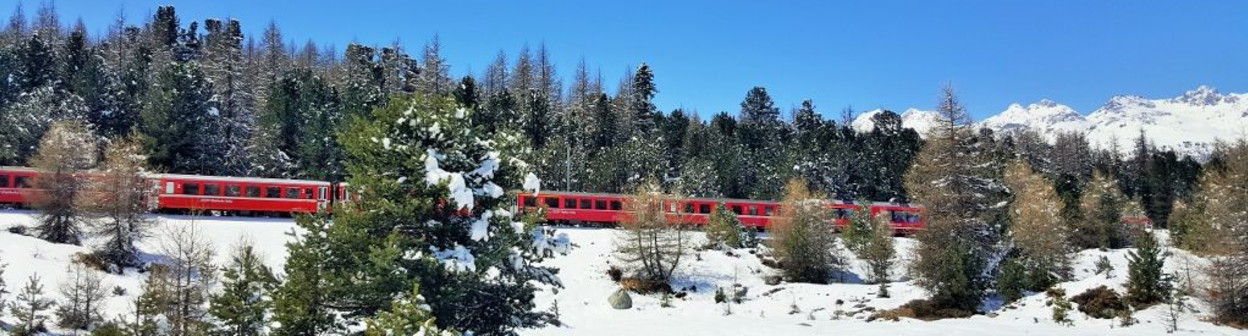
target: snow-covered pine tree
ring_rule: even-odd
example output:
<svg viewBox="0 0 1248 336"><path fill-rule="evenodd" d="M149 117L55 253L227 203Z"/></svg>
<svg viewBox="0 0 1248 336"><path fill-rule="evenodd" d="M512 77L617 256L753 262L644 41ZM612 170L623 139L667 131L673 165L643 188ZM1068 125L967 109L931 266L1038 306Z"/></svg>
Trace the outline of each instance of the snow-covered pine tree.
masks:
<svg viewBox="0 0 1248 336"><path fill-rule="evenodd" d="M0 165L28 165L31 157L37 152L40 140L54 123L61 121L79 121L84 120L87 112L85 102L76 95L45 86L20 95L15 102L0 108Z"/></svg>
<svg viewBox="0 0 1248 336"><path fill-rule="evenodd" d="M373 48L354 43L347 45L344 57L344 76L339 85L344 118L359 117L367 117L373 108L385 103L386 95L382 88L384 78L382 72L382 68L375 60L375 52Z"/></svg>
<svg viewBox="0 0 1248 336"><path fill-rule="evenodd" d="M35 229L37 237L54 243L79 245L86 215L78 201L86 183L78 175L82 172L93 167L96 162L96 139L83 122L58 122L53 125L40 141L39 153L31 159L32 166L40 171L40 178L35 180L35 188L41 191L30 193L33 207L39 210L39 224Z"/></svg>
<svg viewBox="0 0 1248 336"><path fill-rule="evenodd" d="M222 169L224 150L220 145L220 131L217 114L211 103L212 87L195 63L173 63L164 67L145 98L146 102L141 114L138 130L141 135L145 151L149 153L149 163L153 169L181 173L216 174Z"/></svg>
<svg viewBox="0 0 1248 336"><path fill-rule="evenodd" d="M502 133L498 139L483 139L472 129L468 110L457 108L451 98L416 94L373 111L371 118L357 120L343 133L350 184L360 199L336 210L332 229L325 231L314 230L320 221L304 218L298 221L312 232L324 232L324 260L340 260L314 270L302 267L288 270L289 278L319 278L327 284L324 306L334 306L348 321L365 319L392 308L394 299L418 284L439 284L421 288L439 325L486 335L512 334L516 328L542 326L553 318L548 313L535 311L531 298L538 284L559 285L553 269L535 264L566 244L566 238L549 236L545 231L516 222L509 212L504 190L519 188L525 164L517 159L515 144L506 142L516 137ZM318 272L312 277L304 272Z"/></svg>
<svg viewBox="0 0 1248 336"><path fill-rule="evenodd" d="M109 138L121 135L110 120L116 112L117 102L116 85L111 81L114 77L105 67L103 55L97 48L89 46L88 35L80 20L78 26L69 35L64 44L62 53L61 72L64 77L64 86L68 91L82 98L87 111L86 118L100 135Z"/></svg>
<svg viewBox="0 0 1248 336"><path fill-rule="evenodd" d="M80 263L70 265L67 278L59 285L59 291L63 300L59 303L55 312L58 326L78 330L88 330L105 320L101 310L108 293L106 291L107 286L103 281L103 277Z"/></svg>
<svg viewBox="0 0 1248 336"><path fill-rule="evenodd" d="M217 114L215 120L221 137L219 141L223 149L224 160L220 173L231 176L244 174L248 171L247 146L255 126L256 120L254 88L245 72L249 70L244 63L242 51L242 36L240 22L231 19L225 22L215 19L205 20L206 31L203 67L205 76L212 84L213 93L212 102Z"/></svg>
<svg viewBox="0 0 1248 336"><path fill-rule="evenodd" d="M1022 267L1022 288L1031 291L1040 292L1067 278L1071 271L1071 248L1069 244L1069 229L1062 220L1060 213L1061 200L1056 193L1051 182L1035 171L1025 161L1015 160L1006 167L1005 182L1010 188L1014 197L1010 204L1009 213L1011 221L1008 234L1012 246L1017 250L1013 257L1016 264Z"/></svg>
<svg viewBox="0 0 1248 336"><path fill-rule="evenodd" d="M656 120L659 112L652 101L658 90L654 82L654 73L648 64L642 63L636 70L631 79L629 94L627 114L631 122L630 137L645 137L651 135L656 129Z"/></svg>
<svg viewBox="0 0 1248 336"><path fill-rule="evenodd" d="M125 268L140 266L141 262L138 257L137 242L147 236L154 221L146 216L150 209L148 201L152 191L146 177L146 158L137 139L133 137L118 139L108 145L104 156L105 160L96 177L88 180L87 188L90 192L83 194L82 203L88 212L96 216L91 230L96 236L105 238L105 242L95 248L93 254L116 268L111 271L120 274Z"/></svg>
<svg viewBox="0 0 1248 336"><path fill-rule="evenodd" d="M874 128L866 137L865 149L858 152L868 154L863 156L876 159L870 162L874 169L867 170L875 176L867 178L866 189L858 197L873 200L902 202L907 201L907 194L904 183L904 175L911 165L922 145L922 141L918 133L910 128L903 128L900 116L891 111L886 110L872 117ZM842 124L842 134L854 134L850 124ZM840 143L845 143L845 137L838 137ZM857 167L866 165L857 164L850 166Z"/></svg>
<svg viewBox="0 0 1248 336"><path fill-rule="evenodd" d="M299 223L306 232L302 235L290 232L296 239L287 244L288 254L284 268L285 276L282 283L273 291L272 321L277 325L271 333L277 336L311 336L328 334L340 331L343 327L330 311L329 305L332 301L330 291L331 285L328 272L322 270L323 262L330 257L330 239L327 233L330 223L328 218L320 216L300 218Z"/></svg>
<svg viewBox="0 0 1248 336"><path fill-rule="evenodd" d="M977 309L990 282L989 276L1000 258L1001 250L999 240L1001 225L998 221L1005 212L1007 189L1000 181L1000 169L969 126L969 117L950 86L943 89L939 105L940 122L934 129L905 177L905 184L913 201L925 205L928 210L928 228L917 236L919 242L911 269L918 285L928 291L934 304L939 307L969 311Z"/></svg>
<svg viewBox="0 0 1248 336"><path fill-rule="evenodd" d="M268 313L272 305L271 292L278 283L277 279L250 242L242 241L235 247L229 263L222 270L222 291L211 296L208 313L215 318L217 331L221 335L237 336L262 335L269 323Z"/></svg>
<svg viewBox="0 0 1248 336"><path fill-rule="evenodd" d="M758 199L778 199L783 192L782 187L791 173L790 165L783 161L788 158L782 155L785 146L781 140L787 137L784 123L780 119L780 113L769 94L761 87L754 87L748 92L741 106L738 135L745 151L745 160L751 164L745 165L740 178L748 197Z"/></svg>

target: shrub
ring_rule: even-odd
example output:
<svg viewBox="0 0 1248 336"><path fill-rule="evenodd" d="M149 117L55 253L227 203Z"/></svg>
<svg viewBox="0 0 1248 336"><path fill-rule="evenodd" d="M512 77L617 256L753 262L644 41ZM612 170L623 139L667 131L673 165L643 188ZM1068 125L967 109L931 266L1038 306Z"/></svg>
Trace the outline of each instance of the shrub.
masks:
<svg viewBox="0 0 1248 336"><path fill-rule="evenodd" d="M836 238L820 197L811 194L804 182L795 178L788 185L785 197L778 216L773 220L771 245L783 272L791 281L800 282L825 283L836 269L843 266L844 260L837 252L835 244Z"/></svg>
<svg viewBox="0 0 1248 336"><path fill-rule="evenodd" d="M666 281L662 281L635 277L625 277L619 282L620 286L626 290L641 294L660 293L669 293L673 292L671 286Z"/></svg>
<svg viewBox="0 0 1248 336"><path fill-rule="evenodd" d="M90 336L126 336L127 334L125 330L117 324L110 322L97 327L90 333Z"/></svg>
<svg viewBox="0 0 1248 336"><path fill-rule="evenodd" d="M1091 317L1102 319L1111 319L1120 316L1120 312L1129 308L1117 292L1104 286L1100 286L1088 290L1071 298L1071 301L1079 304L1079 310Z"/></svg>
<svg viewBox="0 0 1248 336"><path fill-rule="evenodd" d="M1164 257L1156 239L1150 233L1146 233L1137 240L1137 249L1128 253L1129 265L1127 286L1127 299L1136 307L1146 307L1169 299L1171 287L1169 279L1163 276Z"/></svg>
<svg viewBox="0 0 1248 336"><path fill-rule="evenodd" d="M725 204L719 203L715 207L710 216L708 224L705 231L708 242L714 248L738 248L745 247L747 238L746 229L733 212L727 210Z"/></svg>
<svg viewBox="0 0 1248 336"><path fill-rule="evenodd" d="M929 321L950 318L966 318L975 314L970 311L954 308L941 307L935 301L923 299L909 301L894 311L897 315L903 317L909 317Z"/></svg>
<svg viewBox="0 0 1248 336"><path fill-rule="evenodd" d="M614 282L620 282L623 276L623 270L613 265L608 268L606 273L610 279Z"/></svg>
<svg viewBox="0 0 1248 336"><path fill-rule="evenodd" d="M109 262L102 258L98 254L92 253L76 253L73 260L75 263L80 264L90 269L105 272L110 272L111 267Z"/></svg>
<svg viewBox="0 0 1248 336"><path fill-rule="evenodd" d="M1069 319L1069 311L1071 310L1072 306L1071 302L1065 298L1066 293L1064 289L1053 287L1046 291L1046 294L1049 298L1048 304L1052 304L1052 318L1055 323L1069 326L1073 325L1073 321Z"/></svg>

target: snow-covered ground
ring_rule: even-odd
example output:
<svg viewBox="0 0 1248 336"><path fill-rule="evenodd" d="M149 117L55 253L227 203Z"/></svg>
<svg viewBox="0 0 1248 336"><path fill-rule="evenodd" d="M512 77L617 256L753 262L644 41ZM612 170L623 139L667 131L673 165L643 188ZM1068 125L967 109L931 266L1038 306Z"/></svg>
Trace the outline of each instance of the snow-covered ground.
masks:
<svg viewBox="0 0 1248 336"><path fill-rule="evenodd" d="M702 251L689 257L673 288L697 287L683 299L671 298L672 308L660 307L660 295L632 295L633 309L613 310L605 300L617 287L604 273L610 265L620 263L611 255L616 230L563 228L575 245L571 253L548 261L550 265L560 267L564 289L539 292L537 306L545 310L557 305L564 326L520 331L525 335L815 335L845 334L871 335L1166 335L1162 319L1166 307L1158 306L1137 313L1138 324L1125 328L1116 326L1116 321L1089 319L1077 310L1070 312L1075 326L1064 326L1051 322L1051 308L1044 305L1044 294L1029 295L1011 309L997 308L993 317L982 315L970 318L927 322L914 320L866 322L864 308L889 309L925 295L904 278L904 264L894 270L896 281L890 286L891 299L874 298L877 286L860 283L855 274L861 273L862 262L855 260L845 283L822 285L782 283L776 287L763 284L764 275L776 274L746 249L735 251L736 257L717 251ZM250 239L264 255L268 264L280 271L285 255L285 245L296 226L288 219L260 219L256 218L161 216L153 237L141 245L148 258L159 258L160 245L169 230L194 225L215 247L219 264L226 261L232 246L241 239ZM75 253L89 250L84 247L51 244L37 239L0 231L0 260L8 265L4 277L12 290L33 273L39 273L50 296L57 298L56 288L68 268ZM1078 254L1075 281L1060 284L1070 296L1103 284L1121 291L1127 268L1125 249L1106 252L1090 250ZM125 296L110 296L106 307L109 316L131 313L131 301L138 294L143 275L131 273L124 275L106 275L107 289L117 285L126 289ZM1217 326L1201 321L1207 310L1199 300L1190 300L1200 312L1183 315L1179 334L1200 335L1248 335L1248 331ZM748 288L747 301L729 306L713 302L716 287L729 287L736 282ZM26 211L0 211L0 230L15 225L33 226L34 216ZM1204 261L1176 250L1166 263L1171 270L1196 269ZM1112 278L1093 274L1094 262L1102 256L1109 257L1115 268ZM915 241L899 237L896 244L903 259L907 259ZM10 315L0 319L12 323Z"/></svg>

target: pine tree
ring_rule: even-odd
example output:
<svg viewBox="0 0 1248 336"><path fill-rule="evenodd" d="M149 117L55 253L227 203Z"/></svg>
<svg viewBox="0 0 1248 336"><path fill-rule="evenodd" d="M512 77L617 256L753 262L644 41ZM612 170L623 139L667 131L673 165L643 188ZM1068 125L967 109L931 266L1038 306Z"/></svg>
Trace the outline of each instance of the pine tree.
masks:
<svg viewBox="0 0 1248 336"><path fill-rule="evenodd" d="M64 300L58 306L55 313L57 317L57 325L61 327L79 330L88 330L104 320L101 309L107 295L106 286L103 282L103 277L97 274L92 270L81 264L74 264L68 271L67 281L60 284L60 293Z"/></svg>
<svg viewBox="0 0 1248 336"><path fill-rule="evenodd" d="M322 270L322 264L329 256L329 242L326 231L329 227L328 218L319 217L303 218L298 222L307 232L287 244L288 255L284 271L286 275L283 283L273 291L273 321L278 325L273 331L273 335L286 336L309 336L320 335L340 330L329 310L331 301L328 274Z"/></svg>
<svg viewBox="0 0 1248 336"><path fill-rule="evenodd" d="M153 169L179 173L217 174L223 167L223 147L218 146L219 137L218 116L213 114L211 105L212 87L198 67L191 63L175 63L167 66L158 76L146 98L146 103L142 111L138 129L146 152L150 153L149 163Z"/></svg>
<svg viewBox="0 0 1248 336"><path fill-rule="evenodd" d="M746 229L734 213L728 210L722 202L717 204L711 213L705 231L708 242L715 244L717 248L738 248L745 247L745 241Z"/></svg>
<svg viewBox="0 0 1248 336"><path fill-rule="evenodd" d="M861 254L864 249L872 238L874 231L875 221L871 212L869 202L862 200L858 200L848 219L848 226L845 227L841 237L847 248L855 253Z"/></svg>
<svg viewBox="0 0 1248 336"><path fill-rule="evenodd" d="M647 64L642 63L631 78L627 112L630 118L633 133L628 134L633 137L643 137L652 134L656 128L657 109L652 101L658 90L655 85L653 72Z"/></svg>
<svg viewBox="0 0 1248 336"><path fill-rule="evenodd" d="M845 266L845 258L839 254L836 248L836 237L832 230L830 218L826 218L825 204L818 195L812 194L801 179L792 179L786 187L786 194L777 215L772 221L770 245L786 277L795 282L826 283L834 273Z"/></svg>
<svg viewBox="0 0 1248 336"><path fill-rule="evenodd" d="M272 306L271 292L277 283L276 277L255 251L250 242L242 242L235 248L230 262L222 271L222 292L212 295L208 312L217 322L218 334L235 336L254 335L261 335L268 324L268 312Z"/></svg>
<svg viewBox="0 0 1248 336"><path fill-rule="evenodd" d="M109 144L105 152L105 161L97 177L88 180L87 188L90 192L83 194L82 202L87 211L97 216L92 226L92 233L105 238L106 242L96 247L94 254L116 267L112 272L121 273L124 268L140 266L139 253L136 243L148 235L154 221L146 216L150 210L149 197L153 197L145 173L146 158L141 152L141 146L134 136L127 138L119 139Z"/></svg>
<svg viewBox="0 0 1248 336"><path fill-rule="evenodd" d="M44 297L43 287L37 274L30 277L26 285L22 287L21 292L16 296L14 301L9 303L9 311L17 323L12 331L14 335L33 335L47 330L44 321L48 318L46 311L54 307L56 303L52 300Z"/></svg>
<svg viewBox="0 0 1248 336"><path fill-rule="evenodd" d="M882 211L872 223L870 235L858 254L859 257L867 262L866 273L869 281L880 284L880 290L878 294L881 297L888 297L887 290L887 284L889 280L890 270L896 262L896 253L893 238L894 232L891 221L891 214Z"/></svg>
<svg viewBox="0 0 1248 336"><path fill-rule="evenodd" d="M215 120L221 137L219 141L226 161L222 163L221 173L229 175L239 175L247 172L246 149L256 123L255 98L252 91L253 86L248 81L242 51L242 35L240 23L236 20L230 20L225 23L215 19L205 20L205 27L207 31L206 40L204 68L205 77L212 83L214 107L217 113Z"/></svg>
<svg viewBox="0 0 1248 336"><path fill-rule="evenodd" d="M21 94L14 103L0 107L0 164L9 165L28 165L31 157L37 152L40 141L55 122L72 122L84 120L87 112L85 104L79 96L49 87L40 87L33 91Z"/></svg>
<svg viewBox="0 0 1248 336"><path fill-rule="evenodd" d="M39 153L31 160L33 166L41 172L35 183L39 192L32 194L34 208L39 210L39 224L36 228L36 235L40 238L54 243L79 245L85 218L81 205L77 202L84 188L84 181L77 175L94 166L96 158L94 136L87 130L87 126L78 122L55 123L41 140Z"/></svg>
<svg viewBox="0 0 1248 336"><path fill-rule="evenodd" d="M360 198L349 206L335 209L333 228L323 231L326 250L301 251L321 258L297 262L293 251L287 281L274 300L278 308L291 301L297 306L280 309L276 320L285 325L287 320L303 321L303 327L279 334L307 334L332 328L331 324L318 322L324 307L333 307L351 321L360 321L392 307L393 300L416 284L439 284L421 288L440 327L451 327L488 335L511 334L516 328L542 326L552 318L548 313L533 311L532 294L537 284L558 284L552 269L535 265L564 242L533 227L524 227L501 214L507 200L503 191L518 187L522 171L515 160L518 145L510 141L515 135L501 135L496 139L483 139L472 131L468 111L458 108L450 97L430 97L418 93L409 98L393 100L383 108L375 109L369 119L357 119L342 133L350 184ZM324 288L324 297L300 297L289 288L297 285L306 288ZM312 232L322 222L306 217L298 221ZM340 260L340 263L324 264L322 260Z"/></svg>
<svg viewBox="0 0 1248 336"><path fill-rule="evenodd" d="M931 300L939 307L972 311L978 307L989 283L988 274L992 274L993 266L1000 256L999 248L1000 222L1005 213L1004 200L1007 191L999 181L1000 169L984 146L968 127L969 117L951 88L946 85L939 104L940 122L934 129L905 177L906 185L912 200L928 207L928 228L917 236L919 241L912 270L919 286L931 293Z"/></svg>
<svg viewBox="0 0 1248 336"><path fill-rule="evenodd" d="M1135 250L1128 252L1128 279L1126 284L1127 292L1126 299L1130 301L1137 309L1150 306L1156 303L1163 302L1169 299L1171 285L1163 273L1165 258L1161 247L1151 232L1147 232L1137 239Z"/></svg>

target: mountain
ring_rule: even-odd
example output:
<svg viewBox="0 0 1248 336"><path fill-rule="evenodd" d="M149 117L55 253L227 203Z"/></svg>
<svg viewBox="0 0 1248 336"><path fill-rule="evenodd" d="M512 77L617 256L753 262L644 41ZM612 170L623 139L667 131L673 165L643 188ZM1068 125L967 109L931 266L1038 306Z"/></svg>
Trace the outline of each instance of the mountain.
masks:
<svg viewBox="0 0 1248 336"><path fill-rule="evenodd" d="M978 122L978 126L990 128L998 132L1012 132L1026 129L1035 130L1051 140L1059 132L1085 132L1094 146L1107 149L1116 141L1119 148L1127 155L1131 150L1131 144L1142 132L1158 147L1173 149L1181 153L1204 159L1211 151L1213 143L1220 140L1229 141L1248 137L1248 93L1224 94L1209 86L1201 86L1178 97L1166 99L1150 99L1133 95L1114 96L1099 108L1086 116L1065 105L1046 99L1029 105L1011 104L1002 112ZM935 112L910 109L903 116L903 126L914 128L924 135L937 120ZM873 126L870 118L880 110L863 113L852 124L857 131L869 131Z"/></svg>
<svg viewBox="0 0 1248 336"><path fill-rule="evenodd" d="M917 131L921 135L925 134L934 127L939 121L939 114L935 111L928 111L911 108L907 110L900 115L902 119L902 126L906 128L911 128ZM885 110L877 109L860 114L850 125L858 132L870 132L874 127L874 122L872 118Z"/></svg>

